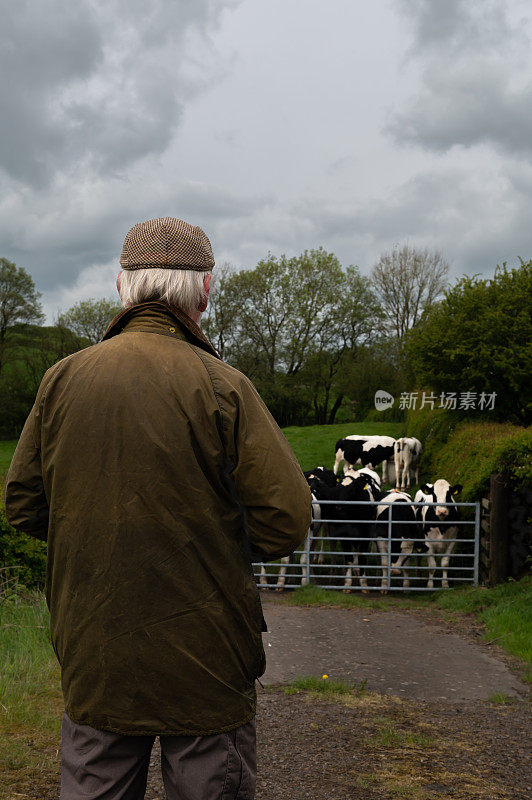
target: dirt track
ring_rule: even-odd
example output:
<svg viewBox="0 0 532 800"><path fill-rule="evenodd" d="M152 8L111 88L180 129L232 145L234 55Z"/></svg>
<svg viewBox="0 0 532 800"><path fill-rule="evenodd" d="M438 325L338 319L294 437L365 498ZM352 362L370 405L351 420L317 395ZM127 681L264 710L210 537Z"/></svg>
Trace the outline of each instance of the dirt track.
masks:
<svg viewBox="0 0 532 800"><path fill-rule="evenodd" d="M518 662L480 641L478 624L461 617L456 634L444 620L421 612L402 613L328 608L304 608L285 605L269 595L262 599L269 631L263 636L269 664L258 693L257 731L258 747L257 800L446 800L528 800L532 795L530 760L531 718L527 687L510 668ZM289 682L297 675L321 675L325 673L331 678L359 683L366 677L369 691L359 696L335 701L300 693L287 696L279 684ZM165 797L159 777L158 753L155 749L146 800L161 800ZM508 704L498 705L485 700L497 692L508 696Z"/></svg>

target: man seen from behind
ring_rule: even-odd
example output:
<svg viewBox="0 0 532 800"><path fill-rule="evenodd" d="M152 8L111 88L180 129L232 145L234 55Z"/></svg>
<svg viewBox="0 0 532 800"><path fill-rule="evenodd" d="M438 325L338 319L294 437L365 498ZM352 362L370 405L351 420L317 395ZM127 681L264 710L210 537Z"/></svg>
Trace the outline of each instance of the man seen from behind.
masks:
<svg viewBox="0 0 532 800"><path fill-rule="evenodd" d="M253 800L255 787L255 681L266 668L261 636L265 626L251 563L289 555L304 540L311 518L310 491L291 449L248 378L222 362L197 324L207 303L214 260L209 240L201 229L169 216L137 224L126 234L118 285L124 311L113 319L101 342L63 359L46 372L9 469L5 494L7 518L14 527L48 542L46 596L51 616L51 640L59 662L66 710L63 719L61 800L142 800L144 794L153 738L160 736L163 778L168 800Z"/></svg>

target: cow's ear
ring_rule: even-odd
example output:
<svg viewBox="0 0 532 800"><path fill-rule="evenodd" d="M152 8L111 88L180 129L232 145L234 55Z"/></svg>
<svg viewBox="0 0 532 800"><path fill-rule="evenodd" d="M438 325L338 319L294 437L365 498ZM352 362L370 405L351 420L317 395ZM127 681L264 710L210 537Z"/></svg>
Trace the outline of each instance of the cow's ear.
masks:
<svg viewBox="0 0 532 800"><path fill-rule="evenodd" d="M423 493L426 494L430 493L433 485L425 483L420 488Z"/></svg>
<svg viewBox="0 0 532 800"><path fill-rule="evenodd" d="M462 490L463 486L460 484L456 484L451 488L451 492L453 496L455 496L459 494Z"/></svg>

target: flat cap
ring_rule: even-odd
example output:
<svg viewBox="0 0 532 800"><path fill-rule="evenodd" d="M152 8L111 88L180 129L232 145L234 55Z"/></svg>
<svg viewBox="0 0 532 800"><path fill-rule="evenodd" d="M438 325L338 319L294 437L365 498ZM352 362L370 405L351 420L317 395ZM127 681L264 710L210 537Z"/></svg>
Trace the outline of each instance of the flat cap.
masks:
<svg viewBox="0 0 532 800"><path fill-rule="evenodd" d="M120 260L121 267L128 270L151 268L183 269L202 271L209 271L215 263L210 242L207 236L201 228L172 217L163 217L135 224L126 235Z"/></svg>

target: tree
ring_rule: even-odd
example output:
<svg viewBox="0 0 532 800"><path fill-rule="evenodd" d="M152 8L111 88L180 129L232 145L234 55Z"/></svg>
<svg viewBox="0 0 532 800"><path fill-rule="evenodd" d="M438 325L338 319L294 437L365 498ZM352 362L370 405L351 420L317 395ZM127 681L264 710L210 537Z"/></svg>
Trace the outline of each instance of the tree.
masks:
<svg viewBox="0 0 532 800"><path fill-rule="evenodd" d="M469 392L496 394L493 417L528 424L532 415L532 405L529 388L532 371L532 260L514 269L508 269L505 263L497 268L492 279L464 276L446 294L444 299L430 310L418 326L408 334L405 344L406 354L412 365L418 385L430 387L433 392Z"/></svg>
<svg viewBox="0 0 532 800"><path fill-rule="evenodd" d="M230 263L226 262L216 268L213 272L207 310L202 317L202 327L205 333L223 359L228 357L234 338L236 326L236 312L238 308L238 299L235 295L235 283L233 277L236 273L235 269Z"/></svg>
<svg viewBox="0 0 532 800"><path fill-rule="evenodd" d="M345 397L352 399L357 390L353 378L353 374L363 349L377 341L382 333L382 313L368 279L360 274L356 267L350 266L343 270L342 278L337 287L336 305L332 316L328 320L328 337L316 342L309 352L305 362L303 373L309 385L316 424L332 424Z"/></svg>
<svg viewBox="0 0 532 800"><path fill-rule="evenodd" d="M390 328L401 344L406 332L416 326L422 317L441 296L448 284L447 277L449 270L449 265L438 250L419 249L405 245L401 248L395 248L390 252L383 253L371 272L371 281L378 294Z"/></svg>
<svg viewBox="0 0 532 800"><path fill-rule="evenodd" d="M5 362L8 342L8 331L15 324L29 322L39 323L45 321L40 300L41 294L37 292L33 280L23 267L17 267L15 263L11 262L4 258L0 258L0 373Z"/></svg>
<svg viewBox="0 0 532 800"><path fill-rule="evenodd" d="M219 276L211 291L210 309L204 319L205 330L223 357L253 380L279 423L283 425L333 421L345 394L342 376L356 359L357 346L380 331L381 313L368 279L360 275L356 267L342 268L335 255L319 248L294 257L268 255L254 269L237 272L227 269Z"/></svg>
<svg viewBox="0 0 532 800"><path fill-rule="evenodd" d="M58 327L68 329L76 334L79 340L79 347L95 344L100 341L112 318L124 309L118 302L111 299L88 299L77 303L68 310L58 316L56 323Z"/></svg>
<svg viewBox="0 0 532 800"><path fill-rule="evenodd" d="M353 266L344 271L335 255L319 248L292 258L269 256L259 262L255 269L238 272L232 278L235 306L235 339L243 338L252 345L256 358L260 358L268 375L272 376L278 372L291 376L297 375L302 369L309 354L317 350L322 352L344 346L353 338L353 334L372 312L375 304L368 300L369 288ZM362 291L368 301L367 307L359 296Z"/></svg>

